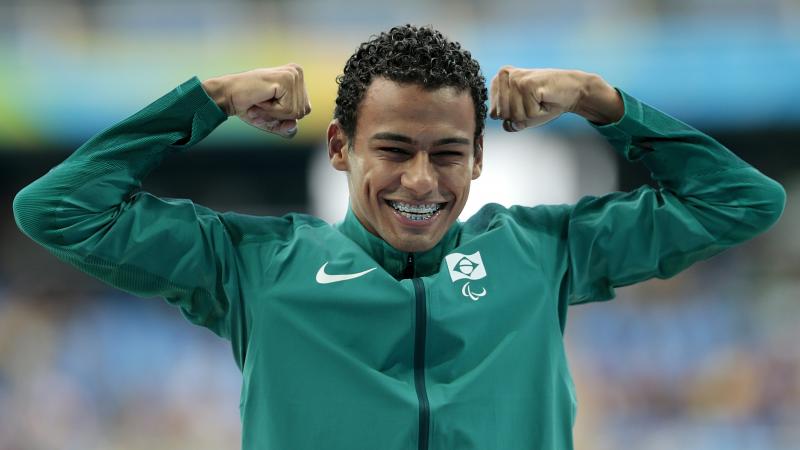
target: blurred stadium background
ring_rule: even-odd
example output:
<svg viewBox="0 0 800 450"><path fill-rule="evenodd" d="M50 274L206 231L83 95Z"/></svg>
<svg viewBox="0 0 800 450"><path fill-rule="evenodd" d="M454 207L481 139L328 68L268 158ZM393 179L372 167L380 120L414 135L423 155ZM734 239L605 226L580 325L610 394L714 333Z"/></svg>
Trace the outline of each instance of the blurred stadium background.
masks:
<svg viewBox="0 0 800 450"><path fill-rule="evenodd" d="M10 209L14 193L58 163L94 133L126 117L195 74L201 78L293 61L304 66L314 112L302 122L300 134L291 143L273 138L230 119L192 152L170 159L145 182L145 188L162 196L186 197L216 209L262 214L308 211L335 221L345 205L341 175L326 166L322 135L332 113L337 75L357 43L397 23L432 24L474 52L489 79L501 65L576 68L600 73L613 84L712 135L763 172L785 184L789 201L782 221L763 236L672 278L619 289L616 301L572 308L566 334L570 361L578 392L577 448L587 450L624 449L800 449L800 254L798 194L800 187L800 4L799 0L721 1L712 0L440 1L409 0L380 5L367 1L143 0L4 0L0 7L0 419L0 450L239 449L238 399L241 379L225 341L190 324L161 300L133 298L115 291L56 260L17 231ZM469 209L489 200L507 203L573 202L582 195L630 189L649 181L645 168L624 162L581 120L566 117L543 128L508 137L489 123L486 140L486 172L474 185Z"/></svg>

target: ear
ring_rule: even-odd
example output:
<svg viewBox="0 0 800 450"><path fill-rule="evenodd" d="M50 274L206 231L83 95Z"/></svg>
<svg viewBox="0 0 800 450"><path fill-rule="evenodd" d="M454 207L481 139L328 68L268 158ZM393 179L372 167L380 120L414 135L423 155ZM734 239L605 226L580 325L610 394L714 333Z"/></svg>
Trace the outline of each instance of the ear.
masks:
<svg viewBox="0 0 800 450"><path fill-rule="evenodd" d="M483 156L483 135L481 135L475 140L474 157L472 173L472 180L477 179L480 175L482 170Z"/></svg>
<svg viewBox="0 0 800 450"><path fill-rule="evenodd" d="M331 164L337 171L349 171L348 148L349 141L344 131L336 119L330 122L327 131L327 141L328 153Z"/></svg>

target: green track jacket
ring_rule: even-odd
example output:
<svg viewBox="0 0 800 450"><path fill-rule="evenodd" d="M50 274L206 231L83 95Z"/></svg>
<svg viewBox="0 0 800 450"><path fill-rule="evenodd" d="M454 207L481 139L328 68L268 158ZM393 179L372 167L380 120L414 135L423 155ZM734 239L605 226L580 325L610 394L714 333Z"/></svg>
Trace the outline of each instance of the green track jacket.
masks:
<svg viewBox="0 0 800 450"><path fill-rule="evenodd" d="M194 77L129 118L96 135L65 160L15 196L14 215L21 230L62 259L120 289L142 297L160 296L179 308L188 319L229 340L243 377L240 407L244 450L562 450L571 449L576 401L562 341L568 305L614 298L614 288L655 277L664 278L764 231L778 219L785 205L785 190L706 135L622 93L626 112L620 122L597 128L626 160L644 162L659 186L581 199L577 204L508 208L491 203L465 222L456 222L436 247L426 252L406 255L365 230L352 213L336 226L302 213L270 218L216 212L187 200L160 198L140 190L141 180L169 154L186 151L227 118Z"/></svg>

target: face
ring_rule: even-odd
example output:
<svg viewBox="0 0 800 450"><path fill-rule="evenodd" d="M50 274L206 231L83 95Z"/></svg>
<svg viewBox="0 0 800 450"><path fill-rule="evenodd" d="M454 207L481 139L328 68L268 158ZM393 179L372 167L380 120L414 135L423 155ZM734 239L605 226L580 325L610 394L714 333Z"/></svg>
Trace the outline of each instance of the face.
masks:
<svg viewBox="0 0 800 450"><path fill-rule="evenodd" d="M334 168L347 172L351 209L366 229L400 251L419 252L428 250L436 245L461 213L469 193L470 183L480 175L482 164L482 136L475 143L475 111L469 90L459 91L450 87L428 91L415 84L401 84L382 78L376 78L370 84L359 106L357 128L350 142L335 120L328 128L328 151Z"/></svg>

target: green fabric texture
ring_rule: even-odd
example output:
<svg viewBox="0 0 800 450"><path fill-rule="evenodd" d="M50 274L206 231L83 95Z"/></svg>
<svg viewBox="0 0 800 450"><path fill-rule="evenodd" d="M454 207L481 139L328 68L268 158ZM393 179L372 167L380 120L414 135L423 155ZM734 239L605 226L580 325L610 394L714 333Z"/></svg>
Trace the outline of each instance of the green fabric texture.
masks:
<svg viewBox="0 0 800 450"><path fill-rule="evenodd" d="M141 297L160 297L179 308L188 320L228 339L243 377L241 411L244 450L418 449L427 437L429 449L571 449L576 409L574 389L564 351L563 334L569 305L614 298L614 288L655 277L664 278L765 231L778 219L785 205L785 190L706 135L622 93L626 115L617 123L596 128L626 160L644 163L659 186L580 199L575 205L503 206L489 203L465 223L456 222L437 246L414 256L414 277L423 282L422 298L404 274L409 257L368 232L351 212L336 226L301 213L271 218L216 212L187 200L160 198L141 191L141 180L169 154L184 152L227 118L202 89L200 81L194 77L134 115L99 133L52 170L21 191L14 200L14 215L21 230L59 258L116 287ZM347 280L319 283L316 275L356 274L375 269ZM424 350L423 386L415 376L414 353ZM420 436L422 415L428 420L428 436ZM421 410L420 395L430 408Z"/></svg>

